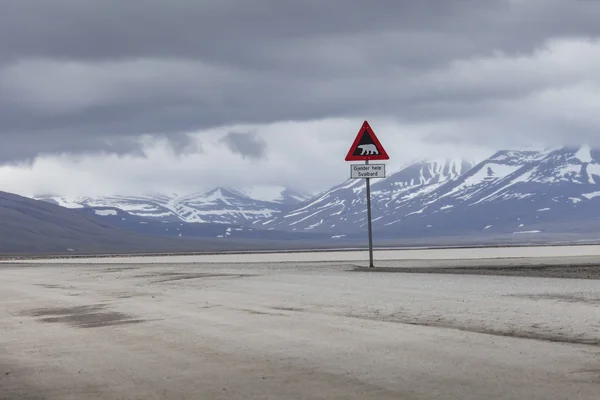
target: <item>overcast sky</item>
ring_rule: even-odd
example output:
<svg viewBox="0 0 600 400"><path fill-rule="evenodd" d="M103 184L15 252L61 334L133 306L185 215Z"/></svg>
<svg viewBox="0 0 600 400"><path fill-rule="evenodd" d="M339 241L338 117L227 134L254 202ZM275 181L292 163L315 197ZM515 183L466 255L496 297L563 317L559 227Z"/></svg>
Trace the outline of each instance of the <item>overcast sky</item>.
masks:
<svg viewBox="0 0 600 400"><path fill-rule="evenodd" d="M197 192L217 186L286 185L309 191L318 191L346 179L349 167L343 159L363 120L368 120L390 155L392 169L417 158L448 157L482 158L501 148L525 148L587 143L600 146L600 0L67 0L0 0L0 189L27 195L52 192L69 196L153 192Z"/></svg>

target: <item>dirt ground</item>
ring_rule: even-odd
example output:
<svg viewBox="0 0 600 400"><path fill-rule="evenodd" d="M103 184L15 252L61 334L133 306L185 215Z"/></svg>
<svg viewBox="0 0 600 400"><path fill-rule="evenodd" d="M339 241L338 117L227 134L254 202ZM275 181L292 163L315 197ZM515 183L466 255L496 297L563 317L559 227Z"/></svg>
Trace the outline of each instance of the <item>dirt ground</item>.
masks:
<svg viewBox="0 0 600 400"><path fill-rule="evenodd" d="M46 399L50 400L107 399L350 399L569 399L596 400L600 391L600 281L591 280L447 273L436 274L418 267L418 273L376 273L361 271L352 263L201 264L96 264L68 265L4 264L0 269L0 399Z"/></svg>
<svg viewBox="0 0 600 400"><path fill-rule="evenodd" d="M374 268L356 267L355 270L365 272L408 273L452 274L483 275L509 276L528 277L560 278L575 279L600 279L600 265L582 265L573 264L569 265L516 265L508 267L491 266L459 267L381 267Z"/></svg>

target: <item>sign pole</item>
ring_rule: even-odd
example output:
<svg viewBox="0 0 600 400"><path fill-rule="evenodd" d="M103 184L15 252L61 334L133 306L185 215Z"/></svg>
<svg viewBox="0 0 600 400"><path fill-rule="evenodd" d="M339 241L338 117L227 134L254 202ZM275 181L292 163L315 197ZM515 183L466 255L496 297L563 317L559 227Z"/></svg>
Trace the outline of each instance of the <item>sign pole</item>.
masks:
<svg viewBox="0 0 600 400"><path fill-rule="evenodd" d="M367 208L368 230L369 254L369 267L374 268L373 251L372 223L371 201L370 178L366 178L366 186ZM369 165L369 160L365 160L365 165Z"/></svg>
<svg viewBox="0 0 600 400"><path fill-rule="evenodd" d="M369 160L388 160L389 156L370 126L368 122L365 120L346 156L345 161L365 161L365 165L355 164L351 165L351 179L366 179L367 215L369 251L369 268L374 268L373 251L371 196L370 178L385 178L385 164L369 164Z"/></svg>

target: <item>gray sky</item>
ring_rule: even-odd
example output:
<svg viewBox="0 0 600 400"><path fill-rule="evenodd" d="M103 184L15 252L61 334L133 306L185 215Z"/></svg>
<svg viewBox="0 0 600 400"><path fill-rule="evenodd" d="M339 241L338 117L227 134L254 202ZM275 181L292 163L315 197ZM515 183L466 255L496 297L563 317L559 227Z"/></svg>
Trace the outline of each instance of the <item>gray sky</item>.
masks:
<svg viewBox="0 0 600 400"><path fill-rule="evenodd" d="M368 119L390 154L392 168L419 157L483 157L495 149L587 143L600 146L600 39L600 1L592 0L210 0L0 0L0 189L26 194L53 191L70 195L171 190L193 192L217 185L286 184L313 192L346 179L348 166L342 159L363 120Z"/></svg>

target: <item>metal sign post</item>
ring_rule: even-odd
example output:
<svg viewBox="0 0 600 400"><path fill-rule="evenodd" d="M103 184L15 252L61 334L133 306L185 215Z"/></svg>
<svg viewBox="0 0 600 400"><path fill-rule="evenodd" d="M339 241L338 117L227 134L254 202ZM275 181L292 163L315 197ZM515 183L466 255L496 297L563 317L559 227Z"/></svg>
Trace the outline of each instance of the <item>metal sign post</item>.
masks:
<svg viewBox="0 0 600 400"><path fill-rule="evenodd" d="M366 192L367 208L368 230L369 257L369 267L374 268L373 251L372 223L371 201L370 178L366 178ZM367 165L369 164L369 160L365 160L365 164Z"/></svg>
<svg viewBox="0 0 600 400"><path fill-rule="evenodd" d="M374 133L367 121L364 122L345 159L347 161L365 161L365 165L359 164L351 164L351 179L366 179L366 185L367 214L368 234L369 256L369 267L374 268L373 245L372 223L371 194L370 182L371 178L385 178L385 164L369 164L369 160L388 160L389 156Z"/></svg>

